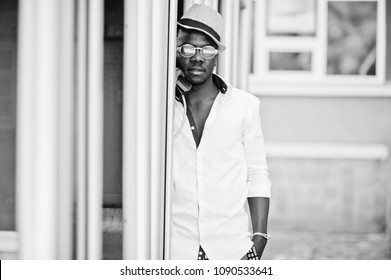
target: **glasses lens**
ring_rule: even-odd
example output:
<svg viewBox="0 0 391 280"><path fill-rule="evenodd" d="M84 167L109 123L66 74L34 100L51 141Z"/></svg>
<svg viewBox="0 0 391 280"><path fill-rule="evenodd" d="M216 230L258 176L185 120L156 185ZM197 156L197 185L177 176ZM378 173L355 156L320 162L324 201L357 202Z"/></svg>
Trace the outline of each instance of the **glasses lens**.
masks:
<svg viewBox="0 0 391 280"><path fill-rule="evenodd" d="M216 49L214 47L210 46L206 46L202 48L202 56L207 59L210 59L214 57L216 53Z"/></svg>
<svg viewBox="0 0 391 280"><path fill-rule="evenodd" d="M217 52L215 48L211 46L205 46L201 48L197 48L190 44L186 44L179 47L180 54L184 57L191 57L195 55L196 51L196 50L200 50L201 54L202 57L206 59L211 59L215 56Z"/></svg>
<svg viewBox="0 0 391 280"><path fill-rule="evenodd" d="M186 57L190 57L194 55L195 54L195 50L194 46L193 46L189 44L184 44L186 45L181 46L180 52L182 56Z"/></svg>

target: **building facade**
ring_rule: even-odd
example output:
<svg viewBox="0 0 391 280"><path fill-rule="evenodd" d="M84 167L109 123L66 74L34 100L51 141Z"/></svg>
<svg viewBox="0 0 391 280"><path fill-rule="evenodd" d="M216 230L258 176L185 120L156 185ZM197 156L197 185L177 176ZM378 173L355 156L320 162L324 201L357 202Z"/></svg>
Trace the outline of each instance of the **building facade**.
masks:
<svg viewBox="0 0 391 280"><path fill-rule="evenodd" d="M239 87L247 90L260 98L263 132L265 137L270 175L273 184L269 224L269 231L316 231L330 233L384 233L391 237L391 178L389 153L391 146L391 6L386 0L349 1L309 0L286 1L214 0L117 0L113 1L95 0L7 0L0 3L0 259L165 259L168 254L171 172L172 128L175 76L176 21L193 3L204 3L217 9L224 16L225 26L223 37L228 50L219 57L217 73Z"/></svg>

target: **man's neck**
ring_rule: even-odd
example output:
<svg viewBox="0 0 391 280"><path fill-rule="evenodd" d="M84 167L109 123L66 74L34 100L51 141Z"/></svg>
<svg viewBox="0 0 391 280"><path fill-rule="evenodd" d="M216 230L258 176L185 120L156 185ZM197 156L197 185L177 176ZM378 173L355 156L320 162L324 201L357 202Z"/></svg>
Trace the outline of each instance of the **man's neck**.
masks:
<svg viewBox="0 0 391 280"><path fill-rule="evenodd" d="M213 82L212 76L205 82L206 83L193 85L191 90L187 95L187 99L190 104L202 103L204 102L213 101L217 95L219 91L217 87Z"/></svg>

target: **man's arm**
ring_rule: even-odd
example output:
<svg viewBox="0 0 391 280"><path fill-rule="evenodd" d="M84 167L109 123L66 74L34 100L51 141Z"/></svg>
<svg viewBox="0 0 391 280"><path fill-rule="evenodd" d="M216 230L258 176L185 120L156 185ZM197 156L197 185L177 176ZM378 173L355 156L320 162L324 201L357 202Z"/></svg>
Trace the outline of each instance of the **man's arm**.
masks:
<svg viewBox="0 0 391 280"><path fill-rule="evenodd" d="M269 203L270 199L266 197L249 197L248 200L253 230L255 232L267 233L267 227L269 207ZM254 244L259 257L261 257L267 242L267 239L258 235L254 235L253 240Z"/></svg>
<svg viewBox="0 0 391 280"><path fill-rule="evenodd" d="M253 232L267 233L267 226L269 207L269 203L271 191L271 183L268 177L268 168L266 160L266 156L264 140L261 127L260 113L260 102L256 98L256 102L252 103L251 117L248 126L244 132L244 148L247 168L248 201L253 228ZM263 236L256 235L253 239L255 247L259 256L261 256L265 247L267 241Z"/></svg>

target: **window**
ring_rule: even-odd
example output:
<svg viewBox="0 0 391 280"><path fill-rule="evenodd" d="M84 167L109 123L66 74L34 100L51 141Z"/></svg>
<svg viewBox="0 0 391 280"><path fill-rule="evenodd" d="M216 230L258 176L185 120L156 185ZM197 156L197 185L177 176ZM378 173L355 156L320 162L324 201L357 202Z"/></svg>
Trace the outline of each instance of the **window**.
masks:
<svg viewBox="0 0 391 280"><path fill-rule="evenodd" d="M2 1L0 5L0 231L15 231L15 127L16 123L15 119L16 99L16 59L17 15L17 1Z"/></svg>
<svg viewBox="0 0 391 280"><path fill-rule="evenodd" d="M255 2L254 17L254 44L252 56L253 62L249 84L282 81L311 83L320 82L324 83L347 82L373 84L379 84L385 81L385 0L352 1L332 0L267 0Z"/></svg>
<svg viewBox="0 0 391 280"><path fill-rule="evenodd" d="M327 75L369 75L371 76L376 75L376 52L377 6L377 2L338 2L334 1L328 3L327 24Z"/></svg>

